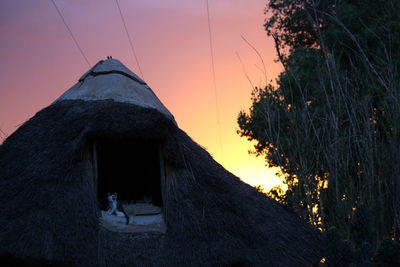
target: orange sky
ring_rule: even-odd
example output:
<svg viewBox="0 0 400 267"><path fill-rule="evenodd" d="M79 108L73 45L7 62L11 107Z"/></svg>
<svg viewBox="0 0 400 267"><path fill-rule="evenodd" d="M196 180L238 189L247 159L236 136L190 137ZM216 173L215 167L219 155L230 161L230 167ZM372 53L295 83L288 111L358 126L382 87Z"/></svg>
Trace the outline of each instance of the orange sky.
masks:
<svg viewBox="0 0 400 267"><path fill-rule="evenodd" d="M251 88L235 52L239 54L254 85L265 85L265 76L260 70L263 64L251 48L241 39L241 34L261 53L266 66L268 79L274 79L282 67L273 61L276 57L273 41L267 37L263 28L265 0L209 0L211 17L217 90L222 140L222 154L218 134L216 108L212 78L206 7L206 0L149 0L143 1L119 0L120 5L136 50L145 80L175 117L178 125L227 169L252 185L260 184L267 189L280 182L274 176L275 170L266 168L263 159L248 154L251 144L236 134L237 126L236 119L240 110L249 108ZM50 0L1 0L0 5L0 128L9 135L22 123L31 117L39 110L49 105L66 90L71 87L88 68L86 63L73 42ZM109 55L120 60L133 71L139 74L114 0L55 0L84 52L92 65Z"/></svg>

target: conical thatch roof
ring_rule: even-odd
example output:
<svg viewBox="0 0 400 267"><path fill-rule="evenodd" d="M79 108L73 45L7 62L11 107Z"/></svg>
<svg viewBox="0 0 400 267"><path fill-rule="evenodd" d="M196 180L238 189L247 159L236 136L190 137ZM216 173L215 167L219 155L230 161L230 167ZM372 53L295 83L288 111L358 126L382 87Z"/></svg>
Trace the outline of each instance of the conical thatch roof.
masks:
<svg viewBox="0 0 400 267"><path fill-rule="evenodd" d="M0 254L8 252L19 258L54 260L84 266L223 266L227 265L270 266L306 266L319 261L323 254L324 248L322 236L316 229L274 201L258 192L227 171L178 127L168 111L148 88L143 81L115 60L107 60L95 66L73 87L53 104L39 112L8 138L0 148ZM163 158L167 167L165 183L163 187L163 213L167 232L121 233L108 231L99 223L100 211L86 151L91 140L104 138L111 140L140 140L162 144Z"/></svg>

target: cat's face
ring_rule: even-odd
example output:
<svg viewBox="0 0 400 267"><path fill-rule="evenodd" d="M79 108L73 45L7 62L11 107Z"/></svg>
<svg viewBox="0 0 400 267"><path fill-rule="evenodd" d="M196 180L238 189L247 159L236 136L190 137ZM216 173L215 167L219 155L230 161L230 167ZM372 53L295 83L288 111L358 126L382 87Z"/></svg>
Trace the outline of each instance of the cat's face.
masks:
<svg viewBox="0 0 400 267"><path fill-rule="evenodd" d="M117 193L113 193L113 194L108 193L108 201L111 201L109 202L114 201L117 199Z"/></svg>

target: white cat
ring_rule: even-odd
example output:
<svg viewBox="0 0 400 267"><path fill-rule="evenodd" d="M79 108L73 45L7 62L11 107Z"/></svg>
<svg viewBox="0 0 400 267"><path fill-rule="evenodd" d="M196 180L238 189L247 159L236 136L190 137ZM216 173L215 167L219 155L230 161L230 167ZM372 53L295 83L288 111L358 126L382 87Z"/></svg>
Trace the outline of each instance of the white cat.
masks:
<svg viewBox="0 0 400 267"><path fill-rule="evenodd" d="M129 217L125 211L123 207L117 200L117 193L113 193L113 194L108 193L108 205L107 214L112 215L121 216L119 217L125 216L127 221L126 224L129 224Z"/></svg>

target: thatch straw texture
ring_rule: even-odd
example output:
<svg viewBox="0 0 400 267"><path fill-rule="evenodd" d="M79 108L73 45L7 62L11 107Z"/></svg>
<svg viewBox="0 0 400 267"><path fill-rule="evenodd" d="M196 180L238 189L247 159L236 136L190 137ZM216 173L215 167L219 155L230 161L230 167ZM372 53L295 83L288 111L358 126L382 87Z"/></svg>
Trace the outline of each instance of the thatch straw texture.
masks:
<svg viewBox="0 0 400 267"><path fill-rule="evenodd" d="M305 266L319 261L324 251L323 238L316 229L277 203L241 181L213 160L211 156L176 126L175 122L154 109L108 100L91 101L75 100L64 100L56 103L39 112L6 140L0 149L0 253L8 252L20 258L42 259L69 262L82 266L217 266L234 264L254 266ZM88 167L85 150L90 139L104 137L115 139L135 139L150 140L163 143L165 160L174 171L168 178L164 190L164 215L167 228L166 233L114 233L104 229L99 223L100 212L95 190L88 176Z"/></svg>

